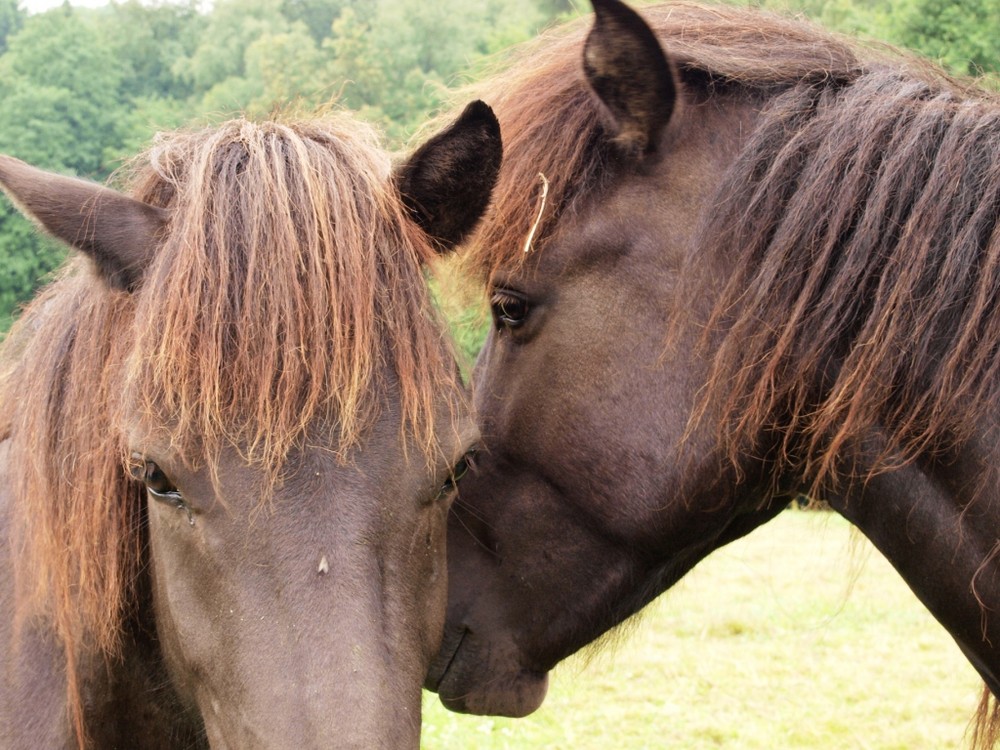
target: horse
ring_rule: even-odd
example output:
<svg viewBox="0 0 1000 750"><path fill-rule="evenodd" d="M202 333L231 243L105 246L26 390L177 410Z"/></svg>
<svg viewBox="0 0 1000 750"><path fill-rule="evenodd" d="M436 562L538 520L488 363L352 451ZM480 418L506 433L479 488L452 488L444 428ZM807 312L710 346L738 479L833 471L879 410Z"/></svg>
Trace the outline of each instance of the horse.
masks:
<svg viewBox="0 0 1000 750"><path fill-rule="evenodd" d="M483 437L473 467L461 480L448 531L449 600L444 642L425 683L451 710L522 717L541 705L552 666L625 621L713 551L768 522L800 494L824 500L874 542L986 681L972 741L986 747L997 736L998 715L990 696L1000 695L1000 505L997 438L1000 411L1000 99L903 52L841 38L806 23L745 8L677 2L634 10L616 0L595 0L593 25L547 33L477 91L488 97L502 125L505 152L493 205L462 256L475 282L486 289L493 321L472 375L474 405Z"/></svg>
<svg viewBox="0 0 1000 750"><path fill-rule="evenodd" d="M419 747L421 683L441 636L445 603L445 524L458 464L477 435L450 343L429 295L425 268L472 229L489 200L501 153L498 125L488 106L477 102L395 168L371 128L343 113L232 122L164 135L120 172L121 190L37 169L8 156L0 157L0 184L13 203L47 232L76 250L61 274L23 310L0 353L0 610L0 744L5 748L220 748Z"/></svg>

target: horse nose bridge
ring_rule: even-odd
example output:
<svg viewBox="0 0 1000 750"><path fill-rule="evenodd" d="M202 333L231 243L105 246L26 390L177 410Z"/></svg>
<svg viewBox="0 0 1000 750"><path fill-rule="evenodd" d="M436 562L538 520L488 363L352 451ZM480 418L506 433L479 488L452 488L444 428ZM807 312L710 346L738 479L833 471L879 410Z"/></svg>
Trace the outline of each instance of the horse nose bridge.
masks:
<svg viewBox="0 0 1000 750"><path fill-rule="evenodd" d="M195 694L209 734L220 738L213 748L416 747L416 740L402 730L419 711L423 665L413 642L412 623L401 622L389 600L378 546L362 544L359 536L332 542L327 529L300 546L287 545L282 549L262 542L232 570L230 583L213 590L212 605L200 608L205 617L183 619L187 627L178 632L180 667L196 685Z"/></svg>
<svg viewBox="0 0 1000 750"><path fill-rule="evenodd" d="M273 749L300 748L304 750L330 748L416 747L419 740L420 695L418 690L407 689L384 659L372 658L370 648L347 637L338 658L328 659L329 644L320 644L304 659L260 672L266 676L259 689L244 693L236 699L237 705L219 706L220 713L229 718L220 729L227 742L221 747Z"/></svg>
<svg viewBox="0 0 1000 750"><path fill-rule="evenodd" d="M197 688L198 704L206 725L213 748L327 748L416 747L419 738L420 684L423 670L390 645L373 614L341 608L327 610L314 604L302 606L297 622L289 622L287 616L262 619L238 647L227 654L228 674L217 674Z"/></svg>
<svg viewBox="0 0 1000 750"><path fill-rule="evenodd" d="M282 699L262 705L249 701L235 708L219 704L217 712L203 712L206 735L212 748L226 750L325 750L332 747L351 749L418 747L419 738L419 703L412 706L390 699L372 690L357 691L351 686L341 686L339 700L331 701L328 696L309 695L304 692L285 692ZM344 693L352 694L357 700L343 701Z"/></svg>

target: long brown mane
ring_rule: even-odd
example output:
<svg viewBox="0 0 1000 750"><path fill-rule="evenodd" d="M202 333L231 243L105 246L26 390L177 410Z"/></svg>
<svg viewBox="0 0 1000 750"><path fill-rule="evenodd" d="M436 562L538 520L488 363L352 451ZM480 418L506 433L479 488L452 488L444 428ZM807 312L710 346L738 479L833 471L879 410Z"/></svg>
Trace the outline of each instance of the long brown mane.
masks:
<svg viewBox="0 0 1000 750"><path fill-rule="evenodd" d="M810 476L817 486L836 476L842 453L875 429L884 432L887 445L873 470L906 463L922 455L940 455L963 443L1000 399L1000 296L1000 107L996 101L964 98L953 88L887 69L872 69L847 85L797 86L772 100L723 189L726 198L713 220L705 245L740 258L710 322L724 331L709 387L721 405L730 452L746 450L765 430L786 436L779 460ZM802 447L793 446L791 436L806 437Z"/></svg>
<svg viewBox="0 0 1000 750"><path fill-rule="evenodd" d="M71 704L81 727L75 668L78 657L94 648L114 655L140 561L140 488L126 476L128 421L162 425L163 436L193 464L209 465L224 446L235 446L270 478L278 480L283 457L306 437L307 425L321 423L336 433L341 455L360 444L388 386L399 387L404 430L415 437L417 452L434 450L434 406L443 389L458 388L449 349L430 303L421 266L433 253L392 188L389 160L366 127L343 117L283 123L228 122L220 127L166 136L126 171L130 195L172 211L166 237L136 294L110 291L79 258L28 307L0 350L0 435L8 436L19 549L16 565L21 618L43 618L51 622L66 651Z"/></svg>
<svg viewBox="0 0 1000 750"><path fill-rule="evenodd" d="M680 300L704 296L702 267L731 269L706 324L705 348L711 359L711 375L695 418L711 419L726 456L734 462L778 436L774 473L804 476L817 488L852 478L850 452L873 432L885 440L881 455L863 471L882 471L922 456L939 456L958 446L1000 401L1000 107L996 98L897 51L861 45L799 22L751 10L680 2L640 9L673 60L690 98L732 97L762 111L736 163L726 175L710 219L688 259ZM524 240L534 230L534 252L542 252L557 223L599 190L609 154L597 106L583 77L580 63L585 23L540 39L479 91L497 111L504 134L505 158L492 210L468 257L481 280L525 260ZM1000 717L982 705L974 741L984 747L996 737ZM539 173L550 183L542 219ZM709 254L726 259L724 263L706 263Z"/></svg>

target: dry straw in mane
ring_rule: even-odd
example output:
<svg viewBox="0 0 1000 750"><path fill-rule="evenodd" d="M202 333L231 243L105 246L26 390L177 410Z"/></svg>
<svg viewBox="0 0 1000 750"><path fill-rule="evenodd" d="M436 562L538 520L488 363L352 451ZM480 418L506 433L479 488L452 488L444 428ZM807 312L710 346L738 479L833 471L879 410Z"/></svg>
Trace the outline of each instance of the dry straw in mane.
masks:
<svg viewBox="0 0 1000 750"><path fill-rule="evenodd" d="M701 242L691 250L678 300L704 296L702 267L732 269L706 326L705 351L713 366L696 419L710 419L729 460L769 449L776 475L803 475L817 487L853 478L851 452L870 434L883 435L888 448L861 472L886 470L922 455L941 455L962 442L1000 402L1000 127L1000 108L995 98L894 50L867 48L804 24L746 9L675 3L640 9L676 64L688 97L755 104L762 111L739 159L726 176ZM467 260L486 283L499 270L524 263L523 242L530 229L538 253L560 220L600 190L609 154L596 105L581 72L581 51L587 23L542 38L477 91L493 105L503 128L505 153L493 209ZM987 747L998 734L1000 715L983 702L973 742ZM548 212L537 227L538 173L549 179ZM706 263L708 253L727 261Z"/></svg>
<svg viewBox="0 0 1000 750"><path fill-rule="evenodd" d="M279 480L283 457L305 439L310 424L334 431L342 457L360 444L389 387L398 387L403 427L429 457L434 448L434 406L442 391L459 397L450 353L428 299L421 264L433 254L391 187L389 162L366 127L339 117L283 124L233 121L219 127L166 136L129 168L130 194L172 212L165 239L135 295L111 291L78 259L26 310L0 351L0 434L10 434L8 463L23 555L16 560L21 616L50 620L66 649L70 696L82 727L75 668L78 658L94 649L113 655L119 644L122 620L131 605L140 556L140 489L126 478L126 426L137 421L155 427L192 465L211 465L221 448L234 445L264 473L266 484Z"/></svg>

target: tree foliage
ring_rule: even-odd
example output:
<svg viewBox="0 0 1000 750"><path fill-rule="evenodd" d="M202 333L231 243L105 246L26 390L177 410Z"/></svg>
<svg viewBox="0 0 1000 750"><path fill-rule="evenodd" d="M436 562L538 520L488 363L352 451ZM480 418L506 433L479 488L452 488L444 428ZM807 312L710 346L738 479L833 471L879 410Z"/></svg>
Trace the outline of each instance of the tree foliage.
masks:
<svg viewBox="0 0 1000 750"><path fill-rule="evenodd" d="M18 0L0 0L0 56L6 51L7 45L7 39L19 30L23 24L25 14L18 4Z"/></svg>
<svg viewBox="0 0 1000 750"><path fill-rule="evenodd" d="M464 81L482 59L536 34L543 26L590 10L585 0L245 0L220 0L205 6L197 0L117 0L95 11L62 6L36 15L27 15L16 0L0 0L0 151L48 168L101 180L159 131L194 121L210 121L241 110L262 116L293 101L312 108L333 100L381 126L392 144L401 144L443 103L446 89ZM760 4L804 14L838 30L914 48L962 74L1000 75L1000 0L754 0ZM30 297L37 283L60 262L64 250L38 237L4 200L0 204L0 323L20 302Z"/></svg>
<svg viewBox="0 0 1000 750"><path fill-rule="evenodd" d="M156 132L196 120L211 121L242 110L262 116L293 101L310 108L333 100L380 124L394 143L400 143L441 103L443 89L480 56L529 37L566 7L566 0L488 0L479 7L464 0L217 0L205 13L197 0L117 0L96 11L63 6L29 17L15 0L0 0L0 151L57 171L104 180L125 157L141 149ZM37 284L62 261L64 249L38 236L6 201L0 201L0 330L18 304L31 297Z"/></svg>
<svg viewBox="0 0 1000 750"><path fill-rule="evenodd" d="M1000 71L1000 0L964 0L960 3L949 0L912 0L908 3L896 2L893 7L895 12L890 16L890 32L902 45L916 49L959 73L976 76L984 74L996 76Z"/></svg>

